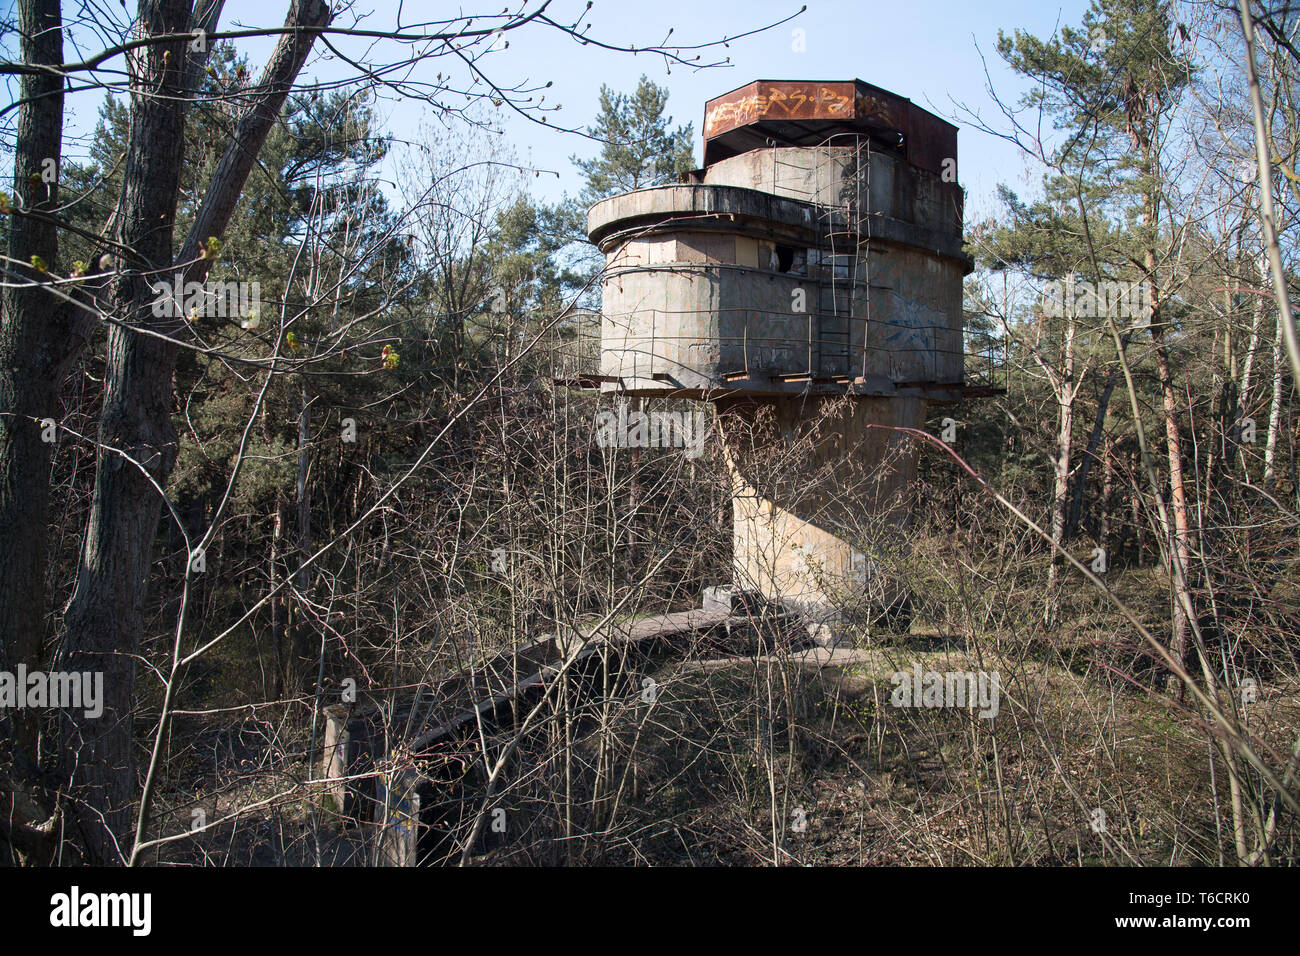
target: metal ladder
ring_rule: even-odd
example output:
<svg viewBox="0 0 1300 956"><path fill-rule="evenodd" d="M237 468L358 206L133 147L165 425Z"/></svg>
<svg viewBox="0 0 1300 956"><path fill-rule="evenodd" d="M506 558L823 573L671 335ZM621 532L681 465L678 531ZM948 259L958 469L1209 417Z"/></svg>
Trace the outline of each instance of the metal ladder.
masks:
<svg viewBox="0 0 1300 956"><path fill-rule="evenodd" d="M822 232L829 243L832 256L829 274L820 276L816 321L814 325L815 343L810 343L810 352L817 356L817 365L813 372L814 379L829 380L847 379L851 374L852 325L856 321L868 321L853 318L853 296L856 289L860 243L869 246L869 236L863 241L864 227L869 231L869 218L865 214L862 194L863 178L857 174L864 161L869 195L870 155L869 139L855 138L854 192L838 205L824 205ZM824 168L834 164L829 142L823 148ZM865 286L867 317L870 313L869 258ZM864 327L862 339L862 376L866 371L866 332ZM845 275L837 274L837 266L842 259L846 262ZM835 213L841 214L842 223L835 223ZM865 259L867 250L861 249Z"/></svg>

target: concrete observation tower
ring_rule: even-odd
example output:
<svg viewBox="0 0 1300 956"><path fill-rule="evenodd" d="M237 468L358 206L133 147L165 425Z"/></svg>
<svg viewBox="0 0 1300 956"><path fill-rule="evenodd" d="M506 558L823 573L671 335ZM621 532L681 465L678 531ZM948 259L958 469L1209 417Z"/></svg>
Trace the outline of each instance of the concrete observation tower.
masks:
<svg viewBox="0 0 1300 956"><path fill-rule="evenodd" d="M956 180L956 128L909 101L862 81L756 81L706 103L704 166L680 184L643 189L606 199L589 209L587 233L607 258L601 321L599 389L630 397L690 399L715 403L734 493L734 589L755 592L828 626L824 636L865 608L870 620L906 607L906 595L886 570L905 545L917 446L887 426L923 428L930 403L959 401L967 392L963 380L962 279L973 267L962 249L962 191Z"/></svg>

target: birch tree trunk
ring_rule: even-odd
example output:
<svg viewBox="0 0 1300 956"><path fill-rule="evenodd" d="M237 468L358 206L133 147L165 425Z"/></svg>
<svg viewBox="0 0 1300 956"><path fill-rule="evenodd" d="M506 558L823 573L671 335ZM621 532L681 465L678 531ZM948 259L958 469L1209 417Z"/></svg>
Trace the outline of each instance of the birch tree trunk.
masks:
<svg viewBox="0 0 1300 956"><path fill-rule="evenodd" d="M1053 545L1063 545L1066 521L1072 453L1073 410L1077 389L1075 378L1075 346L1076 326L1073 306L1066 309L1066 327L1064 343L1064 359L1061 380L1053 383L1059 407L1057 453L1054 464L1053 495L1050 532ZM1058 602L1054 590L1060 563L1057 550L1053 549L1050 561L1047 586L1048 591L1044 624L1049 628L1055 624L1058 608Z"/></svg>
<svg viewBox="0 0 1300 956"><path fill-rule="evenodd" d="M1275 327L1274 343L1272 352L1273 364L1273 378L1269 417L1269 424L1266 442L1263 483L1266 488L1276 478L1276 455L1283 411L1283 401L1285 389L1285 375L1287 364L1284 359L1282 321L1280 315Z"/></svg>

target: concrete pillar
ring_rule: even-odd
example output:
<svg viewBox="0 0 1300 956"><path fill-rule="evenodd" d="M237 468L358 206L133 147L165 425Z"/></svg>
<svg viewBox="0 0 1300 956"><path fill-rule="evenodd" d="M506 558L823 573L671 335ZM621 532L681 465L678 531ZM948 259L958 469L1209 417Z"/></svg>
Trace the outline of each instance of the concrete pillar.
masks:
<svg viewBox="0 0 1300 956"><path fill-rule="evenodd" d="M865 625L887 614L901 616L907 596L894 574L907 542L904 536L910 517L910 486L915 477L918 448L910 438L888 427L924 427L926 401L913 397L830 398L811 396L762 401L730 400L719 402L719 419L733 490L735 586L761 593L829 629L818 631L823 638L841 638L848 623Z"/></svg>
<svg viewBox="0 0 1300 956"><path fill-rule="evenodd" d="M350 735L347 728L352 709L349 705L332 705L323 709L326 720L321 768L321 777L328 781L322 788L326 806L330 812L341 815L345 813L349 804L347 797L349 786L345 779L348 775L350 752Z"/></svg>
<svg viewBox="0 0 1300 956"><path fill-rule="evenodd" d="M381 772L377 777L377 800L375 808L375 822L378 826L377 865L389 867L416 866L419 838L421 798L418 789L422 779L414 769Z"/></svg>

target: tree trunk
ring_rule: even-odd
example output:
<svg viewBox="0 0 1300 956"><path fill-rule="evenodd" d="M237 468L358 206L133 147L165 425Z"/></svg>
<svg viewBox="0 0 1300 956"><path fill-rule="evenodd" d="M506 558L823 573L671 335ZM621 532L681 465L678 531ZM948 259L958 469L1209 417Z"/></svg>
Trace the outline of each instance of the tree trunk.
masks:
<svg viewBox="0 0 1300 956"><path fill-rule="evenodd" d="M1238 398L1241 410L1240 416L1249 415L1252 405L1254 381L1255 358L1259 348L1260 332L1263 324L1264 308L1264 294L1268 285L1268 259L1262 252L1257 259L1260 279L1260 287L1252 297L1252 323L1238 391ZM1240 446L1241 424L1239 420L1234 435L1238 443L1236 448L1240 453L1244 475L1248 477L1246 453Z"/></svg>
<svg viewBox="0 0 1300 956"><path fill-rule="evenodd" d="M1111 543L1111 512L1114 494L1115 462L1115 454L1113 437L1107 435L1104 442L1102 487L1100 505L1100 512L1097 529L1097 541L1109 557L1112 552Z"/></svg>
<svg viewBox="0 0 1300 956"><path fill-rule="evenodd" d="M5 543L0 549L0 669L12 673L20 663L33 670L40 669L45 632L46 543L52 443L42 440L41 419L59 420L61 383L81 344L73 331L76 315L51 294L40 288L24 288L10 279L0 290L0 539ZM27 215L28 210L51 217L59 202L57 174L61 158L61 133L63 118L63 82L61 77L38 73L21 75L14 171L14 209L9 222L7 270L24 281L41 282L41 274L25 264L38 254L50 270L59 271L57 234L54 220ZM31 64L61 64L63 60L59 0L19 0L22 60ZM0 711L0 739L12 740L34 760L35 722L28 711L17 711L11 717ZM40 174L49 169L55 176L48 184Z"/></svg>
<svg viewBox="0 0 1300 956"><path fill-rule="evenodd" d="M1087 446L1081 458L1071 498L1070 514L1066 525L1065 536L1066 540L1072 539L1077 533L1082 517L1087 482L1092 464L1096 461L1098 447L1102 440L1106 418L1110 402L1120 377L1119 365L1111 365L1099 403ZM1127 330L1122 337L1122 346L1127 349L1132 333Z"/></svg>
<svg viewBox="0 0 1300 956"><path fill-rule="evenodd" d="M1143 513L1143 505L1144 497L1141 491L1141 461L1139 451L1132 451L1128 456L1128 472L1133 479L1128 496L1128 515L1134 529L1134 561L1140 565L1143 560L1143 551L1145 547L1145 533L1147 526Z"/></svg>
<svg viewBox="0 0 1300 956"><path fill-rule="evenodd" d="M275 674L272 700L282 699L288 683L288 668L285 659L283 609L284 605L283 596L278 595L270 599L270 628ZM279 554L283 531L283 513L286 502L278 493L275 502L275 510L268 567L268 593L273 592L277 586Z"/></svg>
<svg viewBox="0 0 1300 956"><path fill-rule="evenodd" d="M1141 490L1141 479L1137 477L1141 474L1140 463L1136 462L1137 455L1134 453L1129 455L1129 474L1133 476L1129 496L1129 519L1132 524L1132 532L1135 564L1141 566L1143 558L1145 523L1143 519L1142 505L1143 497Z"/></svg>
<svg viewBox="0 0 1300 956"><path fill-rule="evenodd" d="M1153 339L1162 400L1169 471L1169 502L1174 524L1170 553L1170 576L1174 593L1172 631L1170 650L1175 659L1185 661L1188 622L1184 602L1190 603L1191 544L1187 503L1184 480L1177 396L1171 373L1168 353L1161 326L1153 317L1151 334ZM1182 682L1170 674L1170 691L1183 692Z"/></svg>
<svg viewBox="0 0 1300 956"><path fill-rule="evenodd" d="M299 568L295 574L294 588L305 598L309 589L311 570L301 567L311 555L311 500L309 492L310 440L310 399L306 383L301 385L298 427L298 466L296 491ZM298 612L294 614L293 641L293 666L296 672L290 686L296 691L301 685L302 675L308 672L307 663L315 654L308 641L310 636L303 617L301 601L295 601Z"/></svg>
<svg viewBox="0 0 1300 956"><path fill-rule="evenodd" d="M130 741L136 655L140 652L148 577L161 500L153 482L164 488L177 455L176 437L171 421L175 345L116 325L109 332L108 361L94 496L77 586L66 613L68 669L103 671L105 704L102 718L91 723L78 712L65 712L64 763L79 792L79 820L89 853L98 863L123 859L130 847L119 844L130 821L135 778ZM152 316L149 271L170 269L175 210L178 197L190 68L184 38L143 48L132 61L132 123L124 174L121 236L135 258L117 279L112 300L116 313L137 327L172 333L180 321ZM320 28L330 21L329 7L320 0L292 0L285 26L308 28L283 34L216 170L180 255L187 281L203 282L212 260L199 254L207 237L223 235L248 175ZM191 23L187 0L141 0L138 21L142 35L185 34Z"/></svg>
<svg viewBox="0 0 1300 956"><path fill-rule="evenodd" d="M104 865L125 857L135 788L132 730L136 659L143 637L143 609L161 502L153 482L164 486L177 454L177 437L171 423L174 346L115 324L109 330L104 404L100 424L95 486L76 588L67 610L67 670L103 672L103 715L94 721L76 710L64 711L63 760L79 801L76 814L91 860ZM131 131L124 172L121 236L131 255L118 274L112 290L113 312L132 325L168 334L177 332L178 319L152 315L151 277L165 274L173 262L173 231L182 162L187 93L185 86L185 42L178 39L145 47L133 58ZM138 25L143 36L182 34L189 28L190 12L187 0L141 0Z"/></svg>
<svg viewBox="0 0 1300 956"><path fill-rule="evenodd" d="M1282 320L1280 314L1276 325L1273 349L1273 381L1268 432L1266 441L1263 485L1267 488L1276 476L1276 454L1283 410L1282 406L1285 392L1285 379L1286 365L1283 348L1283 339Z"/></svg>
<svg viewBox="0 0 1300 956"><path fill-rule="evenodd" d="M1059 406L1058 448L1054 466L1053 494L1051 517L1051 538L1053 545L1060 547L1064 541L1071 463L1074 402L1077 391L1075 379L1075 321L1073 308L1068 308L1064 345L1064 365L1060 383L1053 383ZM1054 546L1050 559L1047 587L1047 598L1044 620L1045 627L1050 628L1055 625L1057 614L1057 599L1054 589L1060 563L1059 553Z"/></svg>

